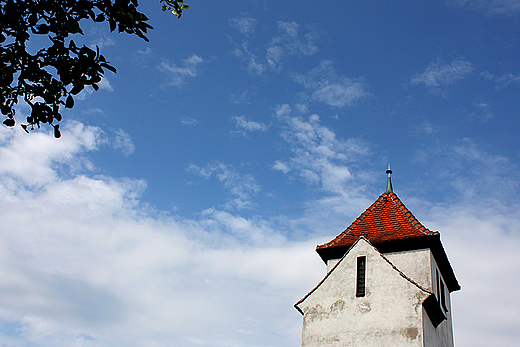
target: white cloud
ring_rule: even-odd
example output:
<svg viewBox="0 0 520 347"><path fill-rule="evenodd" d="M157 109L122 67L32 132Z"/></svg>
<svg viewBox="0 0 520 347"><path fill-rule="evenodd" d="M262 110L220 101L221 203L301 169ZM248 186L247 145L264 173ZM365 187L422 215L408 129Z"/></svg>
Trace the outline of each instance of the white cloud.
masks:
<svg viewBox="0 0 520 347"><path fill-rule="evenodd" d="M173 342L186 346L291 346L300 343L302 319L291 305L308 292L325 274L325 268L313 248L338 233L378 197L363 190L363 185L372 181L358 177L367 174L359 165L370 153L369 146L361 142L340 139L315 115L307 115L305 106L280 105L275 115L285 126L283 134L293 154L290 158L276 162L277 169L295 177L313 175L324 194L306 201L307 213L300 219L278 216L279 224L259 216L246 218L235 213L212 208L202 212L196 220L150 210L140 199L146 184L141 180L90 175L93 166L84 165L88 151L98 150L104 143L102 130L77 123L66 125L59 141L44 133L27 135L17 128L0 128L0 216L2 223L0 230L0 345L11 346L169 346ZM446 146L429 155L443 156L444 160L433 160L446 169L432 168L443 179L436 181L456 189L452 195L459 197L434 204L414 197L403 198L404 202L427 227L441 232L444 244L463 290L452 295L456 345L482 347L497 344L508 347L516 346L520 329L517 308L520 303L516 294L519 283L520 212L518 208L516 168L507 157L484 152L472 140L464 140L454 146ZM258 191L253 180L224 164L191 168L204 177L215 177L237 197L253 197ZM289 242L279 225L285 225L288 234L300 236L296 231L303 225L326 237L314 238L310 235ZM496 294L497 283L501 290Z"/></svg>
<svg viewBox="0 0 520 347"><path fill-rule="evenodd" d="M319 116L315 114L308 115L306 108L298 105L292 107L286 104L278 106L275 116L283 125L282 137L287 143L292 154L289 158L275 162L272 168L287 174L296 179L300 179L307 184L318 188L322 192L322 197L307 204L304 217L298 222L310 230L339 229L346 226L335 224L347 216L353 218L359 209L366 208L370 201L366 199L365 185L373 179L373 174L368 170L364 172L358 170L358 175L354 175L351 168L366 160L372 155L370 145L359 139L351 138L346 140L338 138L332 130L322 124ZM324 227L327 222L331 224Z"/></svg>
<svg viewBox="0 0 520 347"><path fill-rule="evenodd" d="M96 45L100 49L105 48L103 47L111 46L115 45L115 40L112 38L108 36L103 34L104 35L100 35L93 40L90 45L90 48L96 50Z"/></svg>
<svg viewBox="0 0 520 347"><path fill-rule="evenodd" d="M411 84L423 84L428 87L435 88L443 87L454 84L459 81L467 77L473 73L474 67L471 63L462 59L460 59L451 61L451 64L446 64L442 65L440 61L433 62L427 67L423 73L413 76L411 80Z"/></svg>
<svg viewBox="0 0 520 347"><path fill-rule="evenodd" d="M236 48L234 51L235 56L244 62L245 66L245 70L249 73L254 76L259 76L263 74L266 68L256 55L255 53L250 50L247 42L243 42L240 48Z"/></svg>
<svg viewBox="0 0 520 347"><path fill-rule="evenodd" d="M311 94L312 99L326 104L333 107L340 107L352 106L371 95L367 90L367 84L361 79L351 79L337 74L330 61L323 61L318 67L312 70L307 75L299 74L294 75L295 81L303 85Z"/></svg>
<svg viewBox="0 0 520 347"><path fill-rule="evenodd" d="M245 116L236 116L232 118L236 123L237 128L241 130L239 130L234 133L239 133L246 137L247 137L247 133L251 132L262 131L260 132L266 131L268 130L268 126L263 123L247 120Z"/></svg>
<svg viewBox="0 0 520 347"><path fill-rule="evenodd" d="M288 56L308 56L313 55L319 51L315 41L319 36L314 32L305 33L302 38L299 32L300 25L295 22L289 22L279 21L277 24L279 34L272 39L267 50L266 58L268 65L272 70L281 71L283 59Z"/></svg>
<svg viewBox="0 0 520 347"><path fill-rule="evenodd" d="M199 71L199 65L204 63L204 59L197 55L194 54L182 61L182 68L171 62L164 61L159 65L159 69L164 72L168 73L168 80L169 80L166 84L170 86L180 87L186 84L186 79L196 77Z"/></svg>
<svg viewBox="0 0 520 347"><path fill-rule="evenodd" d="M474 120L482 123L486 122L489 120L494 118L492 111L491 105L485 102L479 101L473 103L473 112L470 112L467 117L470 121L474 121Z"/></svg>
<svg viewBox="0 0 520 347"><path fill-rule="evenodd" d="M325 268L312 251L318 241L288 242L268 221L258 218L249 219L214 209L204 211L198 221L155 213L139 202L145 184L139 180L88 176L85 170L68 177L62 176L56 166L74 166L89 151L98 149L100 129L76 124L64 130L62 139L56 141L50 134L36 133L28 135L12 129L0 128L2 159L27 155L31 149L36 155L20 163L2 160L0 171L0 216L2 220L0 254L0 344L18 346L29 344L37 346L168 346L172 343L188 346L257 346L259 335L267 345L293 345L300 340L301 318L291 305L318 281ZM240 198L259 191L251 177L236 174L229 167L217 165L199 169L200 174L216 177ZM26 173L44 173L38 176Z"/></svg>
<svg viewBox="0 0 520 347"><path fill-rule="evenodd" d="M112 146L114 149L120 149L124 155L128 157L130 155L135 151L135 147L132 140L131 136L126 132L122 129L119 129L115 130L115 137L113 141Z"/></svg>
<svg viewBox="0 0 520 347"><path fill-rule="evenodd" d="M273 166L271 167L275 170L281 171L285 174L286 174L291 171L291 170L288 165L278 160L277 160Z"/></svg>
<svg viewBox="0 0 520 347"><path fill-rule="evenodd" d="M424 135L422 134L430 135L437 132L438 128L431 122L426 120L424 120L420 122L419 123L412 126L413 131L418 135Z"/></svg>
<svg viewBox="0 0 520 347"><path fill-rule="evenodd" d="M181 124L188 126L195 126L199 124L200 122L200 121L190 117L182 117L181 120Z"/></svg>
<svg viewBox="0 0 520 347"><path fill-rule="evenodd" d="M2 128L3 130L0 134L0 172L7 174L11 178L32 186L39 187L58 178L57 168L73 173L92 166L86 158L70 160L79 153L96 149L102 140L102 133L98 128L86 127L80 123L71 123L70 127L65 127L65 131L70 136L64 136L58 141L47 133L35 132L28 136L19 128L8 129Z"/></svg>
<svg viewBox="0 0 520 347"><path fill-rule="evenodd" d="M230 19L229 22L231 26L237 30L242 34L246 36L249 36L253 34L258 23L257 19L251 17L247 17L243 16L244 17L239 17Z"/></svg>
<svg viewBox="0 0 520 347"><path fill-rule="evenodd" d="M267 62L269 66L272 70L280 70L282 65L281 64L282 60L284 56L285 52L283 48L279 46L270 46L272 47L268 47L266 56Z"/></svg>
<svg viewBox="0 0 520 347"><path fill-rule="evenodd" d="M497 78L497 84L503 87L507 86L512 83L519 83L520 81L520 75L517 75L510 73L506 74L505 74Z"/></svg>
<svg viewBox="0 0 520 347"><path fill-rule="evenodd" d="M250 49L250 41L246 40L242 41L240 47L234 50L234 55L245 63L245 69L252 75L259 76L270 70L278 72L282 69L284 59L291 56L298 57L314 55L319 50L315 42L318 38L318 34L314 32L309 32L301 36L299 32L300 25L295 22L288 22L278 21L277 26L278 32L276 36L272 38L266 49L265 56L261 53L262 49L254 47ZM250 36L257 22L248 18L232 19L231 24L246 36Z"/></svg>
<svg viewBox="0 0 520 347"><path fill-rule="evenodd" d="M258 92L257 87L253 86L250 89L238 94L231 94L229 97L229 101L234 104L250 104L250 99L254 96L256 96Z"/></svg>
<svg viewBox="0 0 520 347"><path fill-rule="evenodd" d="M192 163L187 170L207 179L214 177L218 179L223 184L224 188L229 190L235 197L224 206L229 209L250 209L253 204L251 198L257 194L258 194L261 189L257 183L253 175L249 174L241 175L232 166L219 162L212 164L208 164L202 168Z"/></svg>
<svg viewBox="0 0 520 347"><path fill-rule="evenodd" d="M519 329L520 315L515 308L520 305L520 301L515 293L520 285L518 278L520 271L520 257L517 250L520 245L520 217L516 208L503 210L504 205L497 203L490 205L488 199L475 199L470 204L455 206L438 206L427 214L429 220L422 220L430 227L441 232L444 244L463 290L452 295L453 316L456 346L464 346L481 347L494 345L507 346L514 346L520 337ZM500 295L495 292L499 287Z"/></svg>
<svg viewBox="0 0 520 347"><path fill-rule="evenodd" d="M300 56L301 55L312 55L320 51L313 41L317 39L317 33L308 33L304 35L304 41L301 40L299 34L299 24L295 22L287 22L279 21L277 24L280 32L280 36L274 37L271 44L276 45L283 44L283 47L292 55Z"/></svg>
<svg viewBox="0 0 520 347"><path fill-rule="evenodd" d="M447 0L446 2L449 6L460 7L467 7L474 10L485 12L490 14L503 15L516 15L520 13L520 0Z"/></svg>
<svg viewBox="0 0 520 347"><path fill-rule="evenodd" d="M496 85L496 89L498 89L503 88L515 83L520 83L520 75L516 75L511 73L504 74L500 76L496 76L491 73L487 71L482 73L481 72L481 76L486 79L493 81Z"/></svg>

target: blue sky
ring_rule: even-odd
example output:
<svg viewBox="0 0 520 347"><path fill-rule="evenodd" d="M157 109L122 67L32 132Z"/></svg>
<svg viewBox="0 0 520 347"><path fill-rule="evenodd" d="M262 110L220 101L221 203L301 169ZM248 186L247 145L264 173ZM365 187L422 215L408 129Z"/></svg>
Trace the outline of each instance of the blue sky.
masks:
<svg viewBox="0 0 520 347"><path fill-rule="evenodd" d="M440 233L462 289L452 295L456 346L516 346L519 340L520 236L519 189L520 141L520 2L516 0L391 1L336 2L232 0L220 2L192 1L181 20L161 11L158 0L141 4L155 30L149 33L149 44L135 37L109 33L107 26L86 24L78 42L100 46L103 54L119 69L117 74L107 73L99 92L84 91L64 118L62 139L54 140L46 128L27 136L20 128L0 128L0 234L0 345L14 346L299 346L302 318L292 306L325 275L325 267L313 248L339 234L385 190L387 164L392 164L394 191L425 226ZM28 113L20 104L18 116Z"/></svg>

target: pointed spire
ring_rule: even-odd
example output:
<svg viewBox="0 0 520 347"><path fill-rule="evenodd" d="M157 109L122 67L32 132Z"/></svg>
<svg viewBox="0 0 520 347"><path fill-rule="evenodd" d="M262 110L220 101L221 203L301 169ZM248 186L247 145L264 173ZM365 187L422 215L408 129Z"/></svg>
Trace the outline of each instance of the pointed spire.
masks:
<svg viewBox="0 0 520 347"><path fill-rule="evenodd" d="M392 170L390 168L390 163L388 164L388 168L386 172L386 173L388 176L387 180L387 184L385 193L388 193L393 192L392 184L391 182L391 178Z"/></svg>

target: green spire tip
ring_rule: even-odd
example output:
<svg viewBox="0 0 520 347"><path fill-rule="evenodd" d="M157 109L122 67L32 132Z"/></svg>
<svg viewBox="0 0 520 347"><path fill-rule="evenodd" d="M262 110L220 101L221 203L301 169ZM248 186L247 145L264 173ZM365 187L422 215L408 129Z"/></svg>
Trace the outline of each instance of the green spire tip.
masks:
<svg viewBox="0 0 520 347"><path fill-rule="evenodd" d="M388 164L388 168L386 172L386 173L388 176L387 180L387 184L385 193L388 193L393 192L392 184L391 182L391 178L392 170L390 168L390 164Z"/></svg>

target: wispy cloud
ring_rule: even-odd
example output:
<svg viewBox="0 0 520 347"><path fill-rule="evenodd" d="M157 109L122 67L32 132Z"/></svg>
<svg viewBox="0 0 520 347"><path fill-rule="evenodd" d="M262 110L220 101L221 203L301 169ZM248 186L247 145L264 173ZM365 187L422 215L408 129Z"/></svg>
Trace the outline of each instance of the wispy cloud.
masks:
<svg viewBox="0 0 520 347"><path fill-rule="evenodd" d="M314 41L319 37L315 32L306 33L302 38L299 33L300 25L295 22L286 22L280 21L277 23L279 35L273 38L267 50L266 58L269 67L273 70L280 70L282 67L283 59L287 56L308 56L317 53L319 50Z"/></svg>
<svg viewBox="0 0 520 347"><path fill-rule="evenodd" d="M200 121L196 119L189 117L181 117L181 119L180 121L182 125L189 126L195 126L201 123L200 122Z"/></svg>
<svg viewBox="0 0 520 347"><path fill-rule="evenodd" d="M511 73L504 74L500 76L497 76L487 71L482 73L481 72L481 77L485 78L485 79L493 81L496 85L496 89L499 89L507 87L512 84L516 83L520 83L520 75L516 75Z"/></svg>
<svg viewBox="0 0 520 347"><path fill-rule="evenodd" d="M192 164L188 167L188 171L196 174L207 179L214 177L235 197L226 203L225 207L229 209L249 209L253 206L252 197L259 193L261 189L252 174L239 174L233 166L218 162L213 164L207 164L206 166L202 167Z"/></svg>
<svg viewBox="0 0 520 347"><path fill-rule="evenodd" d="M427 151L421 150L417 157L436 175L435 185L431 186L423 181L421 186L423 191L437 192L442 191L446 201L455 201L459 204L466 204L479 199L490 201L502 200L507 205L506 200L517 197L511 193L516 191L520 183L515 177L516 166L508 157L491 153L483 150L472 138L464 138L449 144L440 143L435 146L431 146Z"/></svg>
<svg viewBox="0 0 520 347"><path fill-rule="evenodd" d="M472 74L474 70L474 66L470 62L460 59L454 60L449 64L442 64L440 60L430 63L423 73L417 74L413 76L410 82L412 84L423 84L429 88L442 88L456 83Z"/></svg>
<svg viewBox="0 0 520 347"><path fill-rule="evenodd" d="M101 49L108 46L112 46L115 45L115 40L110 37L106 35L100 35L93 40L90 46L91 48L95 50L96 48L96 46L100 48Z"/></svg>
<svg viewBox="0 0 520 347"><path fill-rule="evenodd" d="M105 47L112 46L116 44L116 41L111 37L107 35L104 31L99 28L92 27L89 31L89 34L92 38L90 45L89 44L90 48L95 50L97 45L100 49L101 49Z"/></svg>
<svg viewBox="0 0 520 347"><path fill-rule="evenodd" d="M242 41L239 47L235 48L234 53L236 57L242 60L245 65L245 69L252 75L260 76L268 71L281 71L284 61L289 57L299 57L312 55L320 51L315 43L319 35L314 31L310 31L304 34L300 34L300 25L295 22L287 22L279 21L277 24L277 35L272 38L265 49L265 54L263 48L252 46L251 41L247 39ZM229 23L235 28L248 37L250 37L257 22L251 18L244 17L234 19Z"/></svg>
<svg viewBox="0 0 520 347"><path fill-rule="evenodd" d="M290 146L293 156L289 161L275 163L274 168L286 172L293 171L298 172L302 179L309 184L317 185L328 192L336 194L344 193L347 182L353 179L351 172L347 165L370 155L370 149L363 141L355 139L342 140L337 138L334 132L322 125L319 115L311 114L308 118L304 118L288 105L280 105L277 110L276 115L285 125L284 129L281 135Z"/></svg>
<svg viewBox="0 0 520 347"><path fill-rule="evenodd" d="M135 150L135 147L132 140L131 136L126 132L122 129L119 129L115 130L115 137L112 142L112 147L115 149L120 149L125 156L127 157L131 155Z"/></svg>
<svg viewBox="0 0 520 347"><path fill-rule="evenodd" d="M244 69L249 73L254 76L259 76L263 74L266 70L266 66L261 61L254 52L249 49L248 41L242 42L241 48L236 48L233 53L238 58L244 63Z"/></svg>
<svg viewBox="0 0 520 347"><path fill-rule="evenodd" d="M426 135L430 135L435 133L439 131L438 127L431 122L427 120L424 120L412 125L411 126L412 130L415 136L416 135L420 135L418 136Z"/></svg>
<svg viewBox="0 0 520 347"><path fill-rule="evenodd" d="M244 116L236 116L231 119L236 123L236 125L239 130L238 130L233 133L239 133L246 137L247 137L247 133L262 131L260 132L266 131L268 130L268 126L263 123L250 120L246 119L246 117Z"/></svg>
<svg viewBox="0 0 520 347"><path fill-rule="evenodd" d="M471 121L476 121L482 123L484 123L494 118L491 105L483 101L473 102L473 111L468 113L467 118Z"/></svg>
<svg viewBox="0 0 520 347"><path fill-rule="evenodd" d="M372 94L368 92L368 87L362 78L352 79L338 74L333 66L331 61L323 61L318 67L310 71L306 74L294 74L294 80L302 85L310 92L311 99L317 101L321 102L333 107L340 107L352 106L362 100L371 96Z"/></svg>
<svg viewBox="0 0 520 347"><path fill-rule="evenodd" d="M277 23L280 35L272 39L271 47L276 46L283 47L291 55L299 56L312 55L318 52L319 50L314 41L318 38L317 32L310 32L303 35L303 37L299 34L300 26L297 22L286 22L280 21Z"/></svg>
<svg viewBox="0 0 520 347"><path fill-rule="evenodd" d="M164 72L168 74L166 85L178 87L181 87L186 84L186 79L196 77L199 71L199 67L205 60L198 55L193 54L188 58L182 61L182 66L178 66L172 62L166 61L162 61L160 65L159 64L159 69Z"/></svg>
<svg viewBox="0 0 520 347"><path fill-rule="evenodd" d="M516 0L446 0L447 5L455 7L467 7L473 10L479 11L491 14L500 15L516 15L520 14L520 1Z"/></svg>
<svg viewBox="0 0 520 347"><path fill-rule="evenodd" d="M245 91L240 93L235 94L231 94L229 97L229 101L234 104L248 104L251 102L251 98L256 95L257 95L258 92L257 87L253 86L252 87Z"/></svg>
<svg viewBox="0 0 520 347"><path fill-rule="evenodd" d="M250 36L253 34L258 23L258 20L254 18L250 17L242 16L244 17L239 17L233 18L229 20L230 25L237 30L242 34L246 36Z"/></svg>

